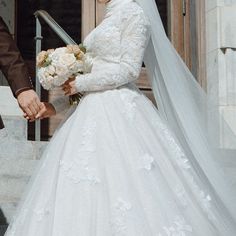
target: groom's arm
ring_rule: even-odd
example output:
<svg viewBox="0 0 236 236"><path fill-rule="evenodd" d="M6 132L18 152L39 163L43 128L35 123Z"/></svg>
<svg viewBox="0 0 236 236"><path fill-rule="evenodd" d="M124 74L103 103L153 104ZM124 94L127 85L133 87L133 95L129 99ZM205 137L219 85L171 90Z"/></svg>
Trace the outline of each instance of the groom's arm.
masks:
<svg viewBox="0 0 236 236"><path fill-rule="evenodd" d="M0 70L2 71L6 78L14 95L17 99L20 106L24 112L32 118L35 116L40 109L40 103L39 99L37 95L33 89L33 87L28 71L27 67L23 60L19 51L5 23L0 16Z"/></svg>
<svg viewBox="0 0 236 236"><path fill-rule="evenodd" d="M5 23L1 17L0 18L0 68L5 76L8 82L15 97L21 92L25 90L28 90L33 88L32 82L31 82L27 67L24 62L18 49Z"/></svg>

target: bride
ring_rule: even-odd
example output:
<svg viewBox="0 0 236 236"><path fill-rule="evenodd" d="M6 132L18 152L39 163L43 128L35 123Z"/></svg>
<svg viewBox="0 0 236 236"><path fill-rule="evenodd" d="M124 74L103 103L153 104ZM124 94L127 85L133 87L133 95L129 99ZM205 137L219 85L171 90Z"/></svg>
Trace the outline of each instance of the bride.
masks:
<svg viewBox="0 0 236 236"><path fill-rule="evenodd" d="M219 153L213 147L214 140L207 139L215 135L208 135L203 118L205 114L202 108L207 101L205 94L175 51L165 35L154 0L97 0L106 4L106 14L101 24L86 37L84 44L94 60L91 73L78 76L75 81L65 84L63 88L66 94L73 94L77 92L85 92L84 96L78 106L70 109L67 118L57 130L44 153L39 166L29 183L16 214L5 235L10 236L102 236L120 235L124 236L232 236L236 235L236 217L234 191L229 184L227 177L218 164ZM158 110L150 101L134 84L139 75L144 60L158 105ZM65 96L50 104L45 103L45 108L37 118L48 117L67 108L69 99Z"/></svg>

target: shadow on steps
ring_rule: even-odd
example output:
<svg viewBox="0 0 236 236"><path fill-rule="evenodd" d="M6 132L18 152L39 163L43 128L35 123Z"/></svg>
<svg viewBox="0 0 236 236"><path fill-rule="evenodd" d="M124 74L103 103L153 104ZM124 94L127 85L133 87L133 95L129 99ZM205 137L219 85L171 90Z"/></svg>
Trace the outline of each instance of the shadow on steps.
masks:
<svg viewBox="0 0 236 236"><path fill-rule="evenodd" d="M1 209L0 210L0 236L4 236L5 231L6 232L8 225L6 218L3 213Z"/></svg>

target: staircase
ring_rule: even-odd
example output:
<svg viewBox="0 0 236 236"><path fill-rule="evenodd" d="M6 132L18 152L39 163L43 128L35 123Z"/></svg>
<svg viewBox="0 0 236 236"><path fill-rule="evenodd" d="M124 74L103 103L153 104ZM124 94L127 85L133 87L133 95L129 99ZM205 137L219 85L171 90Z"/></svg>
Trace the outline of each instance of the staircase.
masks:
<svg viewBox="0 0 236 236"><path fill-rule="evenodd" d="M48 142L36 142L27 140L27 121L22 117L22 113L18 107L17 103L8 87L0 87L0 113L3 119L5 127L4 131L0 133L0 236L4 235L8 223L14 214L19 200L33 171L37 164L44 149Z"/></svg>

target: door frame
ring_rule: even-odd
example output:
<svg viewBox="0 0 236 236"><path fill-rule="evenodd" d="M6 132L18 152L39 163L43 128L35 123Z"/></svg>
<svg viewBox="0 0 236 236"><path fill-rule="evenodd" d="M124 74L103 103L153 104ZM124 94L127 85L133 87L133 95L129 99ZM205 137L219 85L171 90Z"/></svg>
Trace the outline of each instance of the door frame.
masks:
<svg viewBox="0 0 236 236"><path fill-rule="evenodd" d="M205 10L205 0L168 0L168 21L169 37L172 43L187 65L191 70L193 74L202 87L206 89L207 84L206 73L206 43Z"/></svg>

